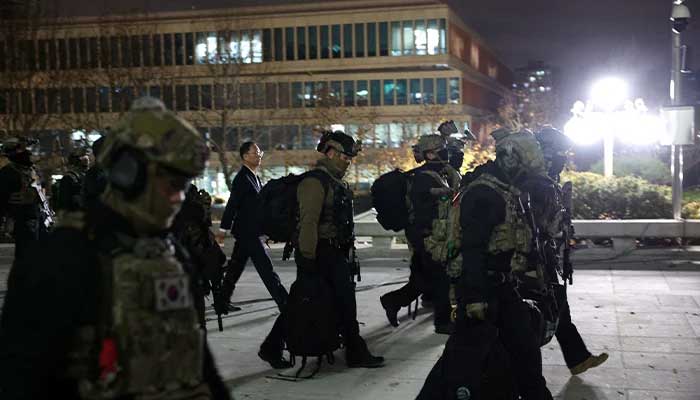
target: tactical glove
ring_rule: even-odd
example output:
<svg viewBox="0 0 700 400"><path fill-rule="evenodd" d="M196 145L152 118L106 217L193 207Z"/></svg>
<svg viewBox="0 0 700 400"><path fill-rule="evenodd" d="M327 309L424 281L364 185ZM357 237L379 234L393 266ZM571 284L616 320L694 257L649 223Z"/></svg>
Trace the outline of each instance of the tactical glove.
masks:
<svg viewBox="0 0 700 400"><path fill-rule="evenodd" d="M484 302L480 302L478 303L472 303L466 304L466 314L468 318L480 320L486 320L486 313L488 306L488 304Z"/></svg>

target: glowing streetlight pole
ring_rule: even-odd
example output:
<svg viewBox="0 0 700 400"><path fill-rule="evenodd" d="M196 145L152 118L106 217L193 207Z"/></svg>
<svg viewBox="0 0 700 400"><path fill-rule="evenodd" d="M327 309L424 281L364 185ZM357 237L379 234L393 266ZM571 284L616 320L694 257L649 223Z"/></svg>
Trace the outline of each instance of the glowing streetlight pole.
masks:
<svg viewBox="0 0 700 400"><path fill-rule="evenodd" d="M594 103L605 110L608 122L611 120L610 116L613 110L621 104L626 99L627 93L627 86L624 81L616 78L607 78L599 81L593 86L591 95ZM604 177L613 177L613 157L615 137L614 127L607 123L603 132L604 154Z"/></svg>

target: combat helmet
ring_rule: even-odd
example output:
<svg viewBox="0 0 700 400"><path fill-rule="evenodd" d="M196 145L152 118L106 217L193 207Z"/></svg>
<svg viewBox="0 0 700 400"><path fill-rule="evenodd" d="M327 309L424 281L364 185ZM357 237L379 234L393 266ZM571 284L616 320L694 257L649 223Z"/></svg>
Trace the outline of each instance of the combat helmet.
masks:
<svg viewBox="0 0 700 400"><path fill-rule="evenodd" d="M332 148L350 157L355 157L361 150L361 144L357 142L350 136L339 130L333 131L328 130L323 132L322 136L316 148L318 152L325 153L331 148Z"/></svg>
<svg viewBox="0 0 700 400"><path fill-rule="evenodd" d="M547 125L534 134L546 158L549 155L560 154L564 154L570 150L573 146L573 141L560 131L550 125Z"/></svg>
<svg viewBox="0 0 700 400"><path fill-rule="evenodd" d="M200 175L204 169L209 153L205 141L197 131L186 121L165 108L160 100L149 98L142 98L135 101L127 115L119 122L105 139L98 160L108 171L120 162L120 155L126 151L136 153L136 157L146 162L152 162L178 174L191 178Z"/></svg>
<svg viewBox="0 0 700 400"><path fill-rule="evenodd" d="M533 134L529 131L522 131L513 133L506 129L502 128L490 133L495 140L496 154L496 164L512 179L517 178L524 174L539 174L544 173L544 158L538 142Z"/></svg>
<svg viewBox="0 0 700 400"><path fill-rule="evenodd" d="M416 146L424 153L430 151L438 152L446 148L447 143L445 139L441 135L435 134L429 135L421 135Z"/></svg>

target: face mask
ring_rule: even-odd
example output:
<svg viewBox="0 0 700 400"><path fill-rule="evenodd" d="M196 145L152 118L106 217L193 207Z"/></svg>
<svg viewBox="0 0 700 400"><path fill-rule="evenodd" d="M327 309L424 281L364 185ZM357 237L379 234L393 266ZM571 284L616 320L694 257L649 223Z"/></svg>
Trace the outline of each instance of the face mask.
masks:
<svg viewBox="0 0 700 400"><path fill-rule="evenodd" d="M447 149L443 149L439 151L438 152L439 161L447 161L449 157L449 153Z"/></svg>
<svg viewBox="0 0 700 400"><path fill-rule="evenodd" d="M350 165L350 161L348 160L343 160L340 155L341 154L337 154L336 156L330 159L329 160L330 163L333 169L335 169L341 175L338 177L343 177L345 174Z"/></svg>

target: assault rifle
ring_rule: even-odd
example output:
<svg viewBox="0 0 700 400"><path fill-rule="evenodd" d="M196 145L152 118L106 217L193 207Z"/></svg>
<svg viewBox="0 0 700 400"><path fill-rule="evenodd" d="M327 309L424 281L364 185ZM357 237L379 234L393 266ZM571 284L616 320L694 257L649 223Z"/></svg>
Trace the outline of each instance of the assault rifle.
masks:
<svg viewBox="0 0 700 400"><path fill-rule="evenodd" d="M353 243L351 248L350 257L350 269L351 275L353 278L353 282L357 277L357 282L361 282L362 279L359 260L357 259L356 252L356 248L354 244L354 235L353 237Z"/></svg>
<svg viewBox="0 0 700 400"><path fill-rule="evenodd" d="M564 213L563 211L562 232L563 247L562 258L562 276L565 285L568 280L568 284L573 284L573 267L570 259L571 249L571 240L574 234L574 230L572 222L572 193L573 189L572 182L569 181L563 184L562 189L562 198Z"/></svg>
<svg viewBox="0 0 700 400"><path fill-rule="evenodd" d="M44 226L48 229L54 224L55 212L51 208L49 203L38 181L35 180L31 185L36 192L40 203L41 212L43 217L43 222Z"/></svg>

